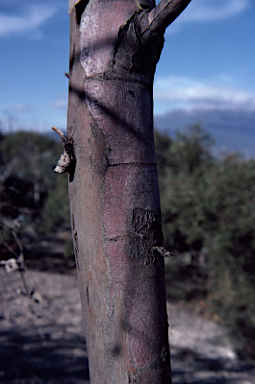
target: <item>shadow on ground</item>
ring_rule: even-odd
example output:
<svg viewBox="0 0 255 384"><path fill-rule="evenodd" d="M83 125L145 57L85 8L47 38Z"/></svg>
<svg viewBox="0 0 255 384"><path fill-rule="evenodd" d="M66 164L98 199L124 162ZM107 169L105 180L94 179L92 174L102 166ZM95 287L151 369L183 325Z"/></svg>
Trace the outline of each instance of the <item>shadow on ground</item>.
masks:
<svg viewBox="0 0 255 384"><path fill-rule="evenodd" d="M21 294L22 283L18 273L7 274L4 270L0 270L0 384L89 384L88 364L86 346L82 335L81 318L81 308L76 273L71 273L67 275L46 272L32 271L26 272L28 284L38 294L29 298ZM222 342L224 335L215 324L193 314L181 306L168 303L173 384L255 384L255 365L246 361L241 361L234 357L230 358L228 345Z"/></svg>
<svg viewBox="0 0 255 384"><path fill-rule="evenodd" d="M253 363L239 361L219 358L215 359L206 358L192 350L185 348L172 348L172 354L171 358L172 368L172 374L173 384L249 384L255 384L255 367Z"/></svg>
<svg viewBox="0 0 255 384"><path fill-rule="evenodd" d="M0 332L0 383L5 384L9 383L16 384L89 384L88 362L87 358L85 345L81 337L67 335L66 339L53 339L50 334L37 334L36 329L32 329L29 335L13 330ZM253 384L254 372L254 365L246 363L238 363L220 359L215 360L205 358L191 350L183 348L172 348L172 370L173 384Z"/></svg>
<svg viewBox="0 0 255 384"><path fill-rule="evenodd" d="M85 343L81 338L73 336L65 339L52 339L51 335L47 333L45 335L37 334L35 329L29 336L13 330L0 332L0 382L4 384L10 383L17 384L55 384L59 383L70 384L80 384L89 383L88 362L86 354Z"/></svg>

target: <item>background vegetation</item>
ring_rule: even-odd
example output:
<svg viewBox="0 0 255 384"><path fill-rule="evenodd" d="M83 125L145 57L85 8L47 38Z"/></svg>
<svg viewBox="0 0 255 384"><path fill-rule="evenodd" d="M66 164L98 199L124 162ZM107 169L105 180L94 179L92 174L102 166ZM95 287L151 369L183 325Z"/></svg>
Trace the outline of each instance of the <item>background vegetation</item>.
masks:
<svg viewBox="0 0 255 384"><path fill-rule="evenodd" d="M166 260L167 295L169 301L184 302L198 312L211 317L227 326L236 343L240 356L250 356L255 358L255 212L255 159L243 159L239 153L225 153L214 155L214 140L197 124L184 131L176 133L174 138L165 133L155 132L155 140L160 186L163 224L166 248L172 251L174 256ZM66 175L54 175L53 170L62 151L62 144L46 136L28 132L18 132L0 136L0 252L2 260L18 255L21 249L14 235L15 233L23 244L26 262L29 267L64 272L75 266L70 234L69 212Z"/></svg>

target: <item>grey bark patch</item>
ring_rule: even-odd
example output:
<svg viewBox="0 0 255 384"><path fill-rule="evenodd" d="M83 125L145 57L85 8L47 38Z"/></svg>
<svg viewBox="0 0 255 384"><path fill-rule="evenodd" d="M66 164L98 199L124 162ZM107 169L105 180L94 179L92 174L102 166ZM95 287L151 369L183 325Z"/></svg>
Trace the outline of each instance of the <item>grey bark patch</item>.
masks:
<svg viewBox="0 0 255 384"><path fill-rule="evenodd" d="M91 164L97 173L104 175L107 170L109 166L109 158L110 150L109 146L106 141L105 135L101 129L98 125L96 121L93 121L95 122L90 124L91 130L93 136L89 141L91 145L91 150L90 159L89 159Z"/></svg>
<svg viewBox="0 0 255 384"><path fill-rule="evenodd" d="M131 225L131 229L129 235L129 239L128 243L125 248L125 251L129 254L131 258L138 259L144 259L144 264L154 263L158 257L158 252L155 252L153 247L157 244L162 243L162 232L159 228L158 220L155 215L153 211L140 208L135 208L132 212Z"/></svg>
<svg viewBox="0 0 255 384"><path fill-rule="evenodd" d="M130 71L133 66L133 56L137 51L139 44L139 40L138 35L134 21L135 14L134 13L128 21L120 27L119 32L118 40L117 44L115 48L113 64L114 64L115 70L119 71L124 70Z"/></svg>

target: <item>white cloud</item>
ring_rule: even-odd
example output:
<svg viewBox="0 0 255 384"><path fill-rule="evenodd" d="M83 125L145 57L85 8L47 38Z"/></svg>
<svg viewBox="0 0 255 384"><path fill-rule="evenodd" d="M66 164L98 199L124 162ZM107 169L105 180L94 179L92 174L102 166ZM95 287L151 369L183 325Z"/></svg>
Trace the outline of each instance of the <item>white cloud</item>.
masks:
<svg viewBox="0 0 255 384"><path fill-rule="evenodd" d="M22 103L18 103L13 107L14 111L19 112L27 112L31 111L32 107L32 105L30 104Z"/></svg>
<svg viewBox="0 0 255 384"><path fill-rule="evenodd" d="M162 79L155 79L154 92L155 110L160 112L176 108L192 109L194 108L215 109L233 109L240 108L248 110L255 110L255 93L250 91L239 89L232 86L220 85L213 83L207 83L187 78L177 77L170 77Z"/></svg>
<svg viewBox="0 0 255 384"><path fill-rule="evenodd" d="M177 19L168 31L168 35L170 33L172 34L180 30L183 24L192 23L215 22L224 20L235 16L249 9L252 0L192 0L187 8Z"/></svg>
<svg viewBox="0 0 255 384"><path fill-rule="evenodd" d="M51 107L54 109L58 109L65 110L67 109L68 101L67 102L67 97L60 97L60 98L53 103L52 103Z"/></svg>
<svg viewBox="0 0 255 384"><path fill-rule="evenodd" d="M182 21L190 22L199 21L205 22L206 21L216 21L226 19L234 16L248 9L250 4L250 0L213 0L215 1L207 0L192 0L192 1L185 12L183 12Z"/></svg>
<svg viewBox="0 0 255 384"><path fill-rule="evenodd" d="M38 33L38 28L49 19L53 16L56 11L55 7L48 5L36 5L34 6L30 6L27 11L23 15L17 14L16 15L12 14L0 13L0 37L6 37L15 34L23 33L32 32L32 31Z"/></svg>

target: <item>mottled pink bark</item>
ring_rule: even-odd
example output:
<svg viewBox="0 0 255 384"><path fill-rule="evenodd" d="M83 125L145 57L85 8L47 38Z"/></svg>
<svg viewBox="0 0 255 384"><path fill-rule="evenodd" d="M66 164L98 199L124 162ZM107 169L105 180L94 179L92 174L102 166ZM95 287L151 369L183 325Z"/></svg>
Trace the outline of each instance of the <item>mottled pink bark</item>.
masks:
<svg viewBox="0 0 255 384"><path fill-rule="evenodd" d="M181 12L190 1L162 1L159 6L151 10L154 4L144 1L142 10L138 2L129 0L75 1L69 3L71 23L69 88L68 123L68 136L73 148L74 155L69 170L69 190L74 244L81 296L89 360L91 384L167 384L171 383L168 338L168 330L165 299L164 262L162 255L154 248L163 246L157 173L153 134L153 109L152 90L154 71L162 49L164 28Z"/></svg>

